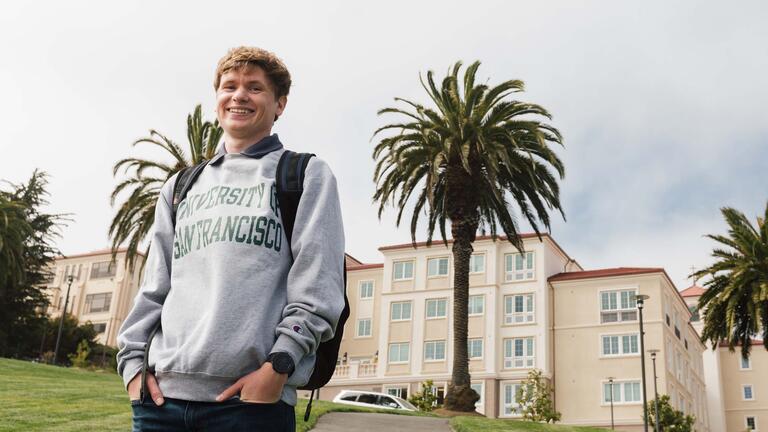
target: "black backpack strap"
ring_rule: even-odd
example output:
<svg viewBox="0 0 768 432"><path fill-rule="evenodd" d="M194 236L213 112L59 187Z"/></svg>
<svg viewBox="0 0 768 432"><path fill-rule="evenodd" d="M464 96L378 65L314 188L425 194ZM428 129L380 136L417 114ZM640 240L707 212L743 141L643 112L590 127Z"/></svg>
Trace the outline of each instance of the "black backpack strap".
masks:
<svg viewBox="0 0 768 432"><path fill-rule="evenodd" d="M189 190L200 175L207 164L208 164L209 160L204 161L191 167L186 167L179 171L174 188L172 208L172 219L174 227L176 223L176 215L179 205L185 198Z"/></svg>
<svg viewBox="0 0 768 432"><path fill-rule="evenodd" d="M297 210L303 191L303 183L306 169L311 158L316 155L309 153L298 153L287 150L285 150L278 163L275 176L279 215L283 224L283 230L288 241L288 250L292 255L292 250L290 246Z"/></svg>

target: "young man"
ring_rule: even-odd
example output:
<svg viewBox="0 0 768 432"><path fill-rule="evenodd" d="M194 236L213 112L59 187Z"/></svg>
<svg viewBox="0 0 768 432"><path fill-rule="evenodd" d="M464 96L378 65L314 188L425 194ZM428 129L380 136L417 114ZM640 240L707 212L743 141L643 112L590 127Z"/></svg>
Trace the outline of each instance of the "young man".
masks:
<svg viewBox="0 0 768 432"><path fill-rule="evenodd" d="M217 115L224 132L223 144L177 208L175 226L171 216L175 175L164 184L157 203L150 251L144 270L144 282L118 335L118 371L124 379L133 409L134 431L236 431L240 430L293 431L297 387L306 383L312 372L318 344L332 337L344 304L343 289L344 238L336 181L327 164L315 157L310 160L303 182L304 191L297 210L290 245L286 240L276 195L275 171L284 147L270 129L285 109L291 82L286 66L272 53L256 48L241 47L231 50L218 64L215 81ZM145 344L158 319L162 323L150 346L146 384L149 395L142 404L139 398Z"/></svg>

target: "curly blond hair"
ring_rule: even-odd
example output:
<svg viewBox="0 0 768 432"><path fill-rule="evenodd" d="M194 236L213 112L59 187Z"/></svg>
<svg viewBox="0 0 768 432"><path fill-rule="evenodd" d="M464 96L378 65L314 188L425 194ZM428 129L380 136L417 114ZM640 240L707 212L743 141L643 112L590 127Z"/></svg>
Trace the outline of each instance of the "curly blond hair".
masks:
<svg viewBox="0 0 768 432"><path fill-rule="evenodd" d="M291 83L291 79L289 71L283 62L272 52L256 47L250 47L240 46L229 50L227 54L218 61L214 83L214 89L218 90L222 75L229 71L252 66L259 66L264 71L272 85L276 98L289 95Z"/></svg>

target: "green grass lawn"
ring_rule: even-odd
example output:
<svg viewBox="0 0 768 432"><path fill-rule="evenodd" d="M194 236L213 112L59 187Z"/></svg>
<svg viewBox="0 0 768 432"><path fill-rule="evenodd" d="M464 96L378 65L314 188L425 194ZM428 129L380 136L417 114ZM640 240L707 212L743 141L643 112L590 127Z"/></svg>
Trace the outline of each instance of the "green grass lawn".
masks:
<svg viewBox="0 0 768 432"><path fill-rule="evenodd" d="M541 432L605 432L607 429L600 428L557 425L537 423L527 421L513 420L491 419L483 417L476 417L463 416L451 418L450 423L455 432L495 432L499 431L512 432L522 431Z"/></svg>
<svg viewBox="0 0 768 432"><path fill-rule="evenodd" d="M117 374L109 372L96 372L38 364L27 362L0 358L0 432L15 431L97 432L118 431L129 431L131 427L131 408L120 378ZM521 421L490 419L483 417L462 417L451 418L451 424L456 432L532 431L539 432L598 432L606 429L583 427L555 426ZM314 426L320 416L328 412L378 412L403 415L433 415L422 413L367 409L321 401L314 401L309 422L302 421L307 401L301 398L296 407L297 432L305 432Z"/></svg>
<svg viewBox="0 0 768 432"><path fill-rule="evenodd" d="M0 358L0 432L13 431L34 431L79 432L84 430L96 432L109 431L129 431L131 427L131 408L120 377L115 373L86 371ZM296 407L297 432L304 432L310 429L321 415L331 411L378 412L393 413L389 411L364 409L322 401L313 401L311 417L307 423L303 419L307 401L301 398ZM400 411L395 414L424 415L419 413L408 413Z"/></svg>

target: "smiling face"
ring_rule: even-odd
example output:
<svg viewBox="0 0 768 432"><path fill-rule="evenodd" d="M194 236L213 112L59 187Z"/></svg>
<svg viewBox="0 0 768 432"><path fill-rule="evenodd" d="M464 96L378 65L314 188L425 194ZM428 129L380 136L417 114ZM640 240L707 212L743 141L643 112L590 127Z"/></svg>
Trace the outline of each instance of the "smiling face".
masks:
<svg viewBox="0 0 768 432"><path fill-rule="evenodd" d="M272 84L262 68L255 66L248 66L228 71L221 75L220 83L216 91L217 97L217 113L218 119L225 133L225 141L247 142L252 144L271 134L271 129L276 118L281 115L288 100L285 96L277 97Z"/></svg>

